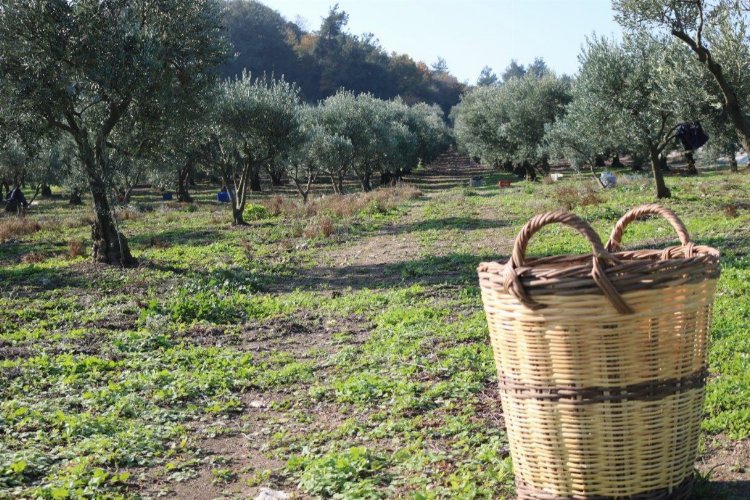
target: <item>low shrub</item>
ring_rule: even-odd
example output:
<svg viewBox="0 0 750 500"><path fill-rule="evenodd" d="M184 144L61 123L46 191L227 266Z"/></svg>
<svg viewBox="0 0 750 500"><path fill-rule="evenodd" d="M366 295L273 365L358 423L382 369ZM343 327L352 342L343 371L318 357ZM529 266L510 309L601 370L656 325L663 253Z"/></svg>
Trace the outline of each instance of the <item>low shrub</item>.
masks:
<svg viewBox="0 0 750 500"><path fill-rule="evenodd" d="M319 225L321 234L325 237L329 237L333 234L334 230L334 225L332 220L328 217L324 217L324 218L320 220Z"/></svg>
<svg viewBox="0 0 750 500"><path fill-rule="evenodd" d="M183 220L184 214L174 210L170 210L165 212L164 218L163 218L165 222L177 222Z"/></svg>
<svg viewBox="0 0 750 500"><path fill-rule="evenodd" d="M244 320L246 316L245 312L244 295L211 291L196 291L185 288L179 290L176 296L167 305L167 311L173 320L188 323L195 321L207 321L212 323L223 324L232 323Z"/></svg>
<svg viewBox="0 0 750 500"><path fill-rule="evenodd" d="M170 243L160 238L156 237L151 237L149 240L149 246L153 248L157 248L162 249L168 248L172 245Z"/></svg>
<svg viewBox="0 0 750 500"><path fill-rule="evenodd" d="M67 242L68 252L68 258L73 259L84 256L85 254L85 245L83 240L76 239L72 239Z"/></svg>
<svg viewBox="0 0 750 500"><path fill-rule="evenodd" d="M134 208L128 207L124 207L117 210L115 214L117 221L134 220L139 220L142 216L141 212Z"/></svg>
<svg viewBox="0 0 750 500"><path fill-rule="evenodd" d="M386 465L385 459L375 454L364 447L353 447L339 452L331 452L318 458L313 459L306 463L298 463L298 459L292 459L288 465L291 468L301 468L305 471L301 475L299 486L308 493L312 495L326 497L342 497L357 498L374 497L377 489L378 479L375 474Z"/></svg>
<svg viewBox="0 0 750 500"><path fill-rule="evenodd" d="M243 215L246 220L259 220L263 219L268 218L271 212L266 206L259 204L248 203L245 208L244 214Z"/></svg>
<svg viewBox="0 0 750 500"><path fill-rule="evenodd" d="M262 201L262 205L266 208L268 213L272 216L278 216L283 212L283 208L285 204L285 200L279 195L275 195Z"/></svg>
<svg viewBox="0 0 750 500"><path fill-rule="evenodd" d="M8 217L0 220L0 243L4 243L10 240L16 239L20 237L32 234L42 229L41 224L34 220L26 217L17 217Z"/></svg>
<svg viewBox="0 0 750 500"><path fill-rule="evenodd" d="M723 210L725 215L729 218L735 218L739 216L739 212L737 206L733 204L725 205Z"/></svg>
<svg viewBox="0 0 750 500"><path fill-rule="evenodd" d="M254 247L251 241L244 239L240 242L243 249L243 253L249 262L253 262L255 255Z"/></svg>
<svg viewBox="0 0 750 500"><path fill-rule="evenodd" d="M334 233L335 229L334 222L330 217L325 216L313 221L303 230L303 235L308 238L313 238L317 237L328 238Z"/></svg>
<svg viewBox="0 0 750 500"><path fill-rule="evenodd" d="M385 213L407 200L422 197L422 192L418 189L405 183L396 186L378 189L364 193L355 193L343 195L329 195L316 198L310 198L307 203L297 200L286 198L277 195L259 202L267 211L267 215L274 216L281 215L301 219L309 219L324 214L334 218L348 218L360 213L368 214Z"/></svg>
<svg viewBox="0 0 750 500"><path fill-rule="evenodd" d="M81 215L67 217L63 220L62 225L67 228L73 228L89 226L94 223L94 219L92 215L88 214L79 214Z"/></svg>
<svg viewBox="0 0 750 500"><path fill-rule="evenodd" d="M210 217L211 223L212 226L226 224L227 222L227 215L223 213L219 212L212 212Z"/></svg>
<svg viewBox="0 0 750 500"><path fill-rule="evenodd" d="M43 253L39 252L30 252L22 255L20 259L22 263L28 264L39 263L45 261L46 257Z"/></svg>
<svg viewBox="0 0 750 500"><path fill-rule="evenodd" d="M603 200L594 188L590 184L585 184L579 188L571 185L562 185L556 188L552 193L552 197L559 206L567 210L571 210L577 207L582 207L601 204Z"/></svg>
<svg viewBox="0 0 750 500"><path fill-rule="evenodd" d="M157 313L171 317L174 321L189 323L197 321L205 321L217 324L227 324L243 321L250 317L263 316L273 312L275 305L267 303L255 296L260 289L260 283L256 275L244 269L232 267L224 269L218 269L204 273L199 280L190 282L182 286L162 305L156 301L147 308L146 314Z"/></svg>

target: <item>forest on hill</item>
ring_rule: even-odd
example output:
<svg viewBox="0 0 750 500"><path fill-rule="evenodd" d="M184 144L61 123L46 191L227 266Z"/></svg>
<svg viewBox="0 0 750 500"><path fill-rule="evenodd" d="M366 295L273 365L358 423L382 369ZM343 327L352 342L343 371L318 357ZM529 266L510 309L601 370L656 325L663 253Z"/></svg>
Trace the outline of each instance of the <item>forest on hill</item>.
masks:
<svg viewBox="0 0 750 500"><path fill-rule="evenodd" d="M240 76L245 69L257 77L265 73L299 84L304 100L315 102L335 94L341 87L356 93L368 92L381 99L388 99L399 96L408 104L422 102L438 104L446 113L458 102L465 85L449 72L444 60L440 59L430 66L414 60L406 54L387 53L372 33L357 35L347 32L348 14L335 5L330 10L318 29L310 31L287 19L274 9L254 0L232 0L226 3L225 20L234 55L220 68L221 74L226 77Z"/></svg>

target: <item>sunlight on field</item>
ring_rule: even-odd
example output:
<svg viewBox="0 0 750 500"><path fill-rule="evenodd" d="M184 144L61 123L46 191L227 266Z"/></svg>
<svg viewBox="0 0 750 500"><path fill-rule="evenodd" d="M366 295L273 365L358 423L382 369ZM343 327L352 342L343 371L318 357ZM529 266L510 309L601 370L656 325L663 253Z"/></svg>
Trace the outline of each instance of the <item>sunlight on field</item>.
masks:
<svg viewBox="0 0 750 500"><path fill-rule="evenodd" d="M184 495L194 487L210 495L270 485L325 496L417 494L444 496L501 495L512 493L513 477L495 384L495 375L474 269L480 260L507 256L516 231L533 214L559 206L558 198L593 181L572 176L559 183L447 189L420 197L388 195L389 206L375 210L366 202L354 213L337 214L335 208L323 209L337 229L329 234L296 230L314 223L321 215L288 210L260 212L249 227L231 227L227 211L199 193L194 204L162 203L146 192L134 196L135 215L120 221L140 265L132 270L97 266L67 252L69 239L90 243L87 225L71 224L87 212L56 199L41 201L22 228L0 248L3 287L0 338L3 444L0 454L0 486L19 496L59 496L70 490L95 495L134 491L149 495L171 490ZM750 436L750 417L743 403L750 395L748 327L748 207L741 202L749 182L744 176L709 173L694 179L671 178L675 197L667 204L683 217L695 241L719 247L724 269L716 304L702 453L710 455L721 443ZM572 207L604 235L626 208L651 199L646 180L599 192L595 203ZM529 247L532 254L588 251L586 242L563 228L547 228ZM664 246L676 240L666 222L654 220L632 226L625 238L628 245ZM270 196L252 200L262 207L273 201ZM428 184L429 176L412 180Z"/></svg>

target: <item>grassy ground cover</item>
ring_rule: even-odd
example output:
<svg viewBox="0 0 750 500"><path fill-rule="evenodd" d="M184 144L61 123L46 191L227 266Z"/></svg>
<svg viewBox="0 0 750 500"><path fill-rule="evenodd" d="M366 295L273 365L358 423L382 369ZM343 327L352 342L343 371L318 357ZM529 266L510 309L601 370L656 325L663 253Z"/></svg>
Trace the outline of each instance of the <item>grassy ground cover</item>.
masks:
<svg viewBox="0 0 750 500"><path fill-rule="evenodd" d="M249 227L232 228L229 210L212 202L210 190L199 193L194 204L161 203L154 194L140 193L118 219L141 266L131 269L94 266L80 251L89 247L89 208L69 208L62 199L45 200L31 212L21 230L3 218L0 225L0 497L60 498L174 495L184 497L249 496L265 486L299 496L350 497L513 497L513 476L494 379L495 375L474 268L479 261L507 256L519 227L535 213L563 206L585 217L605 239L613 223L631 206L652 201L653 188L645 178L624 179L614 191L592 189L590 178L568 176L558 183L517 183L503 191L493 186L500 174L491 174L486 187L468 189L460 185L472 172L460 173L434 171L411 179L424 193L403 189L343 199L328 197L307 208L273 195L255 198L248 211ZM712 172L693 178L669 178L674 198L665 202L684 219L695 242L717 246L722 252L723 271L716 303L702 446L700 494L713 498L747 492L750 425L750 256L750 206L747 195L750 177ZM535 236L528 252L536 255L588 251L587 243L568 229L550 226ZM624 240L631 246L669 245L677 241L666 221L650 220L630 227Z"/></svg>

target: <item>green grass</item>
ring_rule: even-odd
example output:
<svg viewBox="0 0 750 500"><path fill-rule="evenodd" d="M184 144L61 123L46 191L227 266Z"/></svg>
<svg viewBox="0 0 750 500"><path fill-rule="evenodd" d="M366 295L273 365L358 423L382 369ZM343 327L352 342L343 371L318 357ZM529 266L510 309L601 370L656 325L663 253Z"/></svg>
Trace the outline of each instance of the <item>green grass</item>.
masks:
<svg viewBox="0 0 750 500"><path fill-rule="evenodd" d="M455 188L385 207L373 203L349 216L331 216L337 230L329 236L303 229L316 226L321 216L273 215L256 197L248 212L249 228L231 228L229 211L210 202L210 190L198 193L195 205L162 204L152 195L139 193L133 204L148 208L119 223L141 265L135 269L106 268L67 255L67 240L88 240L87 209L66 206L63 199L42 202L32 213L43 229L0 245L0 497L68 498L155 495L194 481L229 494L259 486L301 491L312 496L442 498L493 498L513 496L513 473L494 383L495 372L474 269L479 261L507 257L520 226L536 213L555 208L559 184L519 183L502 192L492 185L476 189ZM716 435L733 441L750 437L750 256L750 211L743 204L750 181L747 176L706 173L697 178L668 178L675 198L664 202L683 218L694 240L722 250L722 274L716 299L704 423L705 444ZM411 243L408 252L368 271L371 280L333 280L330 275L358 270L333 267L341 253L391 226ZM653 201L649 181L637 179L600 195L599 203L574 208L605 238L614 221L632 205ZM528 250L530 256L589 251L589 244L567 227L547 227L534 236ZM651 220L630 226L624 238L628 246L672 245L677 239L666 221ZM242 451L226 457L210 451L211 440L228 440ZM591 180L570 175L562 184L578 187ZM42 262L23 263L24 254L41 252ZM738 204L739 217L724 212L729 204Z"/></svg>

